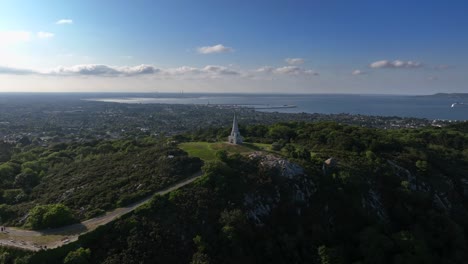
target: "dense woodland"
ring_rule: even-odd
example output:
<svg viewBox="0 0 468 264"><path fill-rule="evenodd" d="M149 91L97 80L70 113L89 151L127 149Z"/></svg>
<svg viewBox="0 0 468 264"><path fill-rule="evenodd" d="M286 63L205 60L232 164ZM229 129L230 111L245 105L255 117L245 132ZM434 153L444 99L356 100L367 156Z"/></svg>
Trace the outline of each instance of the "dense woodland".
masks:
<svg viewBox="0 0 468 264"><path fill-rule="evenodd" d="M146 206L108 225L81 237L79 241L58 249L33 254L11 251L0 255L6 263L11 263L15 257L18 262L43 263L322 263L466 263L468 259L468 123L442 128L427 128L407 130L381 130L329 123L281 123L271 126L258 125L240 128L247 141L270 143L275 154L301 166L305 173L286 178L277 169L264 166L261 159L219 152L217 160L203 164L204 176L190 185L164 196L157 196ZM177 141L210 141L225 140L228 130L222 128L203 130L175 137ZM73 164L65 175L70 177L85 169L74 156ZM161 148L158 152L174 151L187 162L195 167L200 164L188 158L180 150ZM52 169L39 178L41 183L49 175L59 175L66 170ZM40 182L27 197L39 197L43 186ZM166 160L155 165L178 170ZM92 151L108 142L102 142L90 147ZM120 153L124 148L117 147L108 153ZM108 163L113 161L114 154L106 154ZM47 203L52 196L43 195L42 202ZM323 165L332 156L335 162ZM18 160L17 153L8 158ZM136 148L134 154L140 153L142 149ZM66 206L72 206L78 199Z"/></svg>

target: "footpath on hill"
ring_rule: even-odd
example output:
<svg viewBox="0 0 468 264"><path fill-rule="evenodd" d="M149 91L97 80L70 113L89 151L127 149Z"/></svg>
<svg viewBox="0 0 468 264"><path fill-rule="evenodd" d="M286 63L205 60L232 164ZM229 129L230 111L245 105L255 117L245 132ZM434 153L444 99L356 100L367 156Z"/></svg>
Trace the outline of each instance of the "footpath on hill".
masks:
<svg viewBox="0 0 468 264"><path fill-rule="evenodd" d="M32 251L38 251L42 249L50 249L59 247L65 244L77 241L79 236L92 231L98 227L106 224L132 211L148 202L155 195L163 195L173 191L193 182L201 176L203 175L201 171L182 181L157 192L149 196L138 202L126 207L118 208L101 216L89 219L80 223L70 225L58 228L35 231L31 230L27 230L11 227L6 227L4 232L0 233L0 246L6 246L19 248Z"/></svg>

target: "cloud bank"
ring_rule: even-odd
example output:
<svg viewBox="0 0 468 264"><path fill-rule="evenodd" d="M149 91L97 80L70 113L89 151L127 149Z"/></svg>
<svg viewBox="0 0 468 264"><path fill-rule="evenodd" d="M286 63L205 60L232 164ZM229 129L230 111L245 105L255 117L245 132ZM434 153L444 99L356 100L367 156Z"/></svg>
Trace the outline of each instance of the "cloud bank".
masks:
<svg viewBox="0 0 468 264"><path fill-rule="evenodd" d="M122 67L118 67L96 64L87 64L85 65L79 65L68 67L64 67L60 66L50 71L42 72L42 74L49 75L72 75L105 76L133 76L158 73L160 70L150 65L141 65L130 67L126 66Z"/></svg>
<svg viewBox="0 0 468 264"><path fill-rule="evenodd" d="M270 66L263 66L265 67L258 68L255 72L259 73L268 74L287 75L298 76L302 75L309 76L317 76L320 74L310 69L306 69L296 66L287 66L275 68Z"/></svg>
<svg viewBox="0 0 468 264"><path fill-rule="evenodd" d="M0 74L8 75L30 75L53 76L91 76L114 77L126 77L146 75L153 75L163 77L178 76L205 77L228 76L237 76L242 74L240 72L223 66L209 65L200 68L185 66L174 68L161 69L151 65L123 66L112 66L100 64L82 64L68 67L60 66L53 69L40 71L38 70L24 69L8 67L0 67Z"/></svg>
<svg viewBox="0 0 468 264"><path fill-rule="evenodd" d="M302 76L318 76L319 74L312 70L303 68L296 66L287 66L275 68L267 66L254 70L240 70L218 65L207 65L203 67L196 67L184 66L173 68L158 68L152 65L148 65L144 64L135 66L113 66L101 64L83 64L66 67L62 66L46 70L37 70L8 67L0 67L0 75L27 75L50 76L64 76L62 77L73 76L118 77L151 76L151 77L165 79L176 78L185 79L183 78L194 79L210 79L224 77L242 78L273 76L297 77Z"/></svg>

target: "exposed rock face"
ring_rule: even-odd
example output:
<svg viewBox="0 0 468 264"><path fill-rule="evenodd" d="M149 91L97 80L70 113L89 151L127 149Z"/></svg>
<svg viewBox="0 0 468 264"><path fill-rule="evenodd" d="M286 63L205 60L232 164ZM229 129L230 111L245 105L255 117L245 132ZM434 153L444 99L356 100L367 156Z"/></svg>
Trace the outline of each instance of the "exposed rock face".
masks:
<svg viewBox="0 0 468 264"><path fill-rule="evenodd" d="M266 218L270 215L272 207L275 207L278 203L270 198L267 198L257 194L249 194L244 196L244 205L248 208L247 215L249 219L253 221L258 225L262 225L263 223L262 219Z"/></svg>
<svg viewBox="0 0 468 264"><path fill-rule="evenodd" d="M305 173L302 167L285 159L277 157L273 155L265 155L261 153L252 153L249 157L253 159L260 159L259 165L262 169L267 170L272 172L272 185L273 190L268 191L262 190L258 190L253 193L246 194L244 197L244 205L247 209L247 216L258 225L263 225L263 219L268 218L274 208L283 202L296 204L295 213L301 215L301 206L308 206L308 200L316 190L315 184L311 180Z"/></svg>
<svg viewBox="0 0 468 264"><path fill-rule="evenodd" d="M428 186L424 183L420 184L418 184L416 176L415 176L408 170L407 169L400 166L394 162L389 160L388 159L388 164L393 168L397 176L399 176L402 180L406 180L409 184L409 189L413 191L420 190L428 192L429 190Z"/></svg>
<svg viewBox="0 0 468 264"><path fill-rule="evenodd" d="M268 169L272 169L278 171L281 176L289 179L293 179L295 177L300 175L304 175L304 169L298 165L290 162L285 159L277 157L273 155L264 155L258 152L256 152L249 155L250 158L260 158L260 166Z"/></svg>
<svg viewBox="0 0 468 264"><path fill-rule="evenodd" d="M370 211L375 214L378 218L379 220L383 221L387 221L388 219L388 215L382 203L380 193L371 187L366 195L362 197L362 207Z"/></svg>
<svg viewBox="0 0 468 264"><path fill-rule="evenodd" d="M317 186L299 165L277 156L258 152L250 155L249 158L258 160L258 166L268 175L264 183L252 189L252 191L244 195L244 204L249 219L258 225L263 225L272 214L276 208L290 208L290 215L301 215L305 208L318 205L311 202L315 200L311 198L317 191ZM394 161L386 161L394 174L403 181L408 181L407 189L412 192L423 192L431 195L434 207L446 212L448 214L453 213L458 205L457 199L453 197L456 189L451 179L447 177L442 176L442 186L433 186L423 178L411 172L407 169L399 165ZM369 215L373 215L381 222L386 222L390 221L390 213L384 202L382 190L377 182L369 177L365 188L361 194L361 206ZM339 169L336 160L330 158L328 162L324 162L324 167ZM323 212L329 219L330 224L333 224L333 212L328 210L327 204ZM468 195L468 180L463 180L460 182L464 195Z"/></svg>
<svg viewBox="0 0 468 264"><path fill-rule="evenodd" d="M397 176L404 180L408 181L409 185L409 189L412 191L419 191L427 193L431 193L432 197L433 203L436 207L445 211L449 213L452 208L452 203L449 198L450 194L455 192L453 183L450 179L445 176L441 175L445 188L433 188L430 184L412 174L410 171L396 164L395 162L389 160L387 161L394 170ZM440 191L441 189L445 189L447 191Z"/></svg>

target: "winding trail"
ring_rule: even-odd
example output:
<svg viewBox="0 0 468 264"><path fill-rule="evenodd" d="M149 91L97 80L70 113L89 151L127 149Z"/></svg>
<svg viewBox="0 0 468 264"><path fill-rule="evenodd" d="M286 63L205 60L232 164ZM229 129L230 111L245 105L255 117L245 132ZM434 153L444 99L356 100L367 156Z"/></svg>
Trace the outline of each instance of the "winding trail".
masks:
<svg viewBox="0 0 468 264"><path fill-rule="evenodd" d="M50 249L59 247L65 244L77 241L79 236L95 230L99 226L105 225L124 215L133 211L139 207L145 204L152 199L154 195L164 195L191 183L203 175L201 171L200 171L190 177L184 180L157 192L149 196L138 202L126 207L118 208L101 216L89 219L80 223L70 225L58 228L35 231L22 229L11 227L6 227L6 231L0 233L0 246L14 247L31 251L38 251L42 249Z"/></svg>

